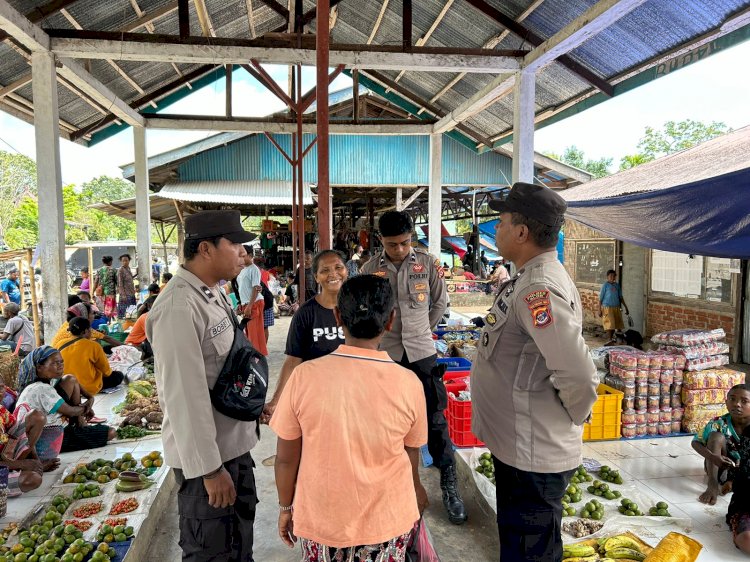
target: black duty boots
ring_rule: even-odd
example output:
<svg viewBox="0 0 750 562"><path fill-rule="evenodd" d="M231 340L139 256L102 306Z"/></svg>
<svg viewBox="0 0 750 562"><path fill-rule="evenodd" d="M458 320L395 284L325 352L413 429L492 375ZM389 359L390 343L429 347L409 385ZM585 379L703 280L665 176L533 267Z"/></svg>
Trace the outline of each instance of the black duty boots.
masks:
<svg viewBox="0 0 750 562"><path fill-rule="evenodd" d="M454 465L441 468L441 478L440 485L442 492L442 496L444 505L451 523L458 525L462 524L467 520L467 516L463 501L459 493L455 467Z"/></svg>

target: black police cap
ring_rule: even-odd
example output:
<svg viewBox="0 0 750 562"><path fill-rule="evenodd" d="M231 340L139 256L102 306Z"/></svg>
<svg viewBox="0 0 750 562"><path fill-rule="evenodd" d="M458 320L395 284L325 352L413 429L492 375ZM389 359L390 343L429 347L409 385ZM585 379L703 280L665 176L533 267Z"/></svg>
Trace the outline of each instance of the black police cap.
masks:
<svg viewBox="0 0 750 562"><path fill-rule="evenodd" d="M235 243L246 243L255 238L253 234L244 230L241 224L241 215L239 211L233 210L210 210L198 212L185 218L185 240L213 238L221 236Z"/></svg>
<svg viewBox="0 0 750 562"><path fill-rule="evenodd" d="M492 210L499 212L516 212L551 227L560 227L564 221L564 214L568 205L562 197L551 189L544 186L522 182L515 182L506 198L490 200L489 205Z"/></svg>

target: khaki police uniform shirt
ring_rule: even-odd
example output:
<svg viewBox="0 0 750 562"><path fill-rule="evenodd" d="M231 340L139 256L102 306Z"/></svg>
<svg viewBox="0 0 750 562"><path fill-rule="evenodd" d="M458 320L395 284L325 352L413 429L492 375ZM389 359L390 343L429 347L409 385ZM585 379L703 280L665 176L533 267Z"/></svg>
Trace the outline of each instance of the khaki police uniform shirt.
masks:
<svg viewBox="0 0 750 562"><path fill-rule="evenodd" d="M471 378L473 409L472 430L502 462L524 471L546 473L558 473L575 468L581 463L582 425L589 415L597 398L596 370L582 335L582 311L579 293L558 258L555 250L534 257L512 278L501 286L499 295L486 317Z"/></svg>
<svg viewBox="0 0 750 562"><path fill-rule="evenodd" d="M442 317L447 307L447 293L443 268L436 258L423 250L412 248L409 254L398 268L389 260L384 251L376 254L363 266L361 274L372 274L388 279L393 289L396 302L396 317L391 331L385 333L380 346L395 361L401 361L405 352L409 362L415 362L436 354L431 334L432 329Z"/></svg>
<svg viewBox="0 0 750 562"><path fill-rule="evenodd" d="M218 286L208 287L196 276L181 267L159 296L149 314L146 326L147 337L153 348L159 400L164 416L162 435L166 463L170 466L182 469L186 478L195 478L215 470L224 462L238 457L249 451L256 445L255 422L242 422L223 415L212 407L208 391L216 382L233 342L234 325L229 316L231 309Z"/></svg>

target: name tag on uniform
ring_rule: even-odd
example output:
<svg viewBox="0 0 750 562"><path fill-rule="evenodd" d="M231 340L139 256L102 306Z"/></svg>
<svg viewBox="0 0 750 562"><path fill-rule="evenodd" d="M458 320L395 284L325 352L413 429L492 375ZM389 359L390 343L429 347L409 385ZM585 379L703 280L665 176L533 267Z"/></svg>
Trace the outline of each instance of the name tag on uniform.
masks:
<svg viewBox="0 0 750 562"><path fill-rule="evenodd" d="M222 322L210 328L210 337L213 338L217 336L225 331L230 327L230 320L226 317Z"/></svg>
<svg viewBox="0 0 750 562"><path fill-rule="evenodd" d="M505 314L507 314L508 306L506 302L504 300L500 299L498 303L498 308Z"/></svg>

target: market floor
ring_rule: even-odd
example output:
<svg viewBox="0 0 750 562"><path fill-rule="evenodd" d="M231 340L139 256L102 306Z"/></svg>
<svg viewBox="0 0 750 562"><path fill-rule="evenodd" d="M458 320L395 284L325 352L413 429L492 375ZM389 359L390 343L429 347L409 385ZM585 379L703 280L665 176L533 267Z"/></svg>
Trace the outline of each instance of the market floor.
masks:
<svg viewBox="0 0 750 562"><path fill-rule="evenodd" d="M468 503L469 521L461 526L455 526L448 522L442 504L438 470L430 468L420 470L423 483L428 493L430 504L426 512L426 519L442 562L461 561L488 561L497 559L498 548L496 527L488 523L493 517L481 512L482 507L472 502ZM255 542L254 557L257 562L298 562L301 558L299 548L291 550L282 543L277 533L277 500L272 461L265 464L275 453L276 440L268 426L261 426L261 441L252 452L257 466L255 474L260 503L256 515L254 538ZM173 493L168 506L156 527L149 558L142 562L171 562L180 560L179 538L176 493ZM269 349L269 364L271 379L271 388L274 388L285 357L284 350L290 317L283 317L276 320L276 325L270 328Z"/></svg>

